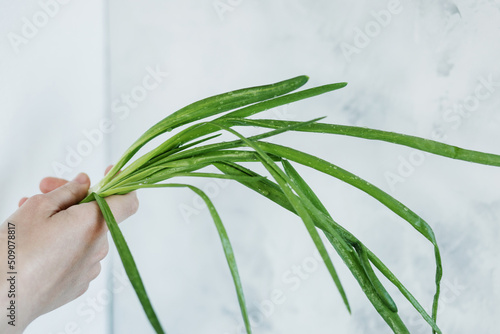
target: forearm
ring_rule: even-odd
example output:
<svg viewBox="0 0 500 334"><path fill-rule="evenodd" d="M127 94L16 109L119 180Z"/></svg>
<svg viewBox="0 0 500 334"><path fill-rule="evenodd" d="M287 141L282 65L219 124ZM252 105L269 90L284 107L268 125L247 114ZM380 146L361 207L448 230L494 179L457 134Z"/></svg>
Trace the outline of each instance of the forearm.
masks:
<svg viewBox="0 0 500 334"><path fill-rule="evenodd" d="M27 318L24 318L26 315L24 311L20 309L18 298L20 284L19 283L19 275L17 274L16 255L16 247L9 247L8 229L4 223L0 227L0 277L3 277L0 281L0 333L13 334L22 333L29 323ZM9 248L12 254L9 258Z"/></svg>
<svg viewBox="0 0 500 334"><path fill-rule="evenodd" d="M0 314L0 333L13 334L22 333L26 327L19 322L18 313L18 305L14 304L10 304L12 299L8 298L7 292L9 289L8 284L4 284L4 281L0 286L0 310L3 310Z"/></svg>

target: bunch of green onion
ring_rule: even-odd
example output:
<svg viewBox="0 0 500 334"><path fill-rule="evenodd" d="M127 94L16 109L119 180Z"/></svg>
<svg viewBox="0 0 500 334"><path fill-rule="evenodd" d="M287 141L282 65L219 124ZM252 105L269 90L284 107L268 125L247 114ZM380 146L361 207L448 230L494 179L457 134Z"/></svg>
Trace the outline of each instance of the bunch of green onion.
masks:
<svg viewBox="0 0 500 334"><path fill-rule="evenodd" d="M267 138L289 131L313 132L335 134L389 142L410 147L445 157L500 167L500 156L464 149L434 141L407 135L359 127L320 123L320 118L305 122L247 118L266 110L343 88L347 83L330 84L294 92L308 81L308 77L300 76L277 83L233 91L207 98L189 105L168 116L150 128L136 141L127 150L106 176L90 190L88 195L82 202L96 201L102 212L129 278L151 324L157 333L165 333L152 306L129 248L104 198L111 195L124 194L142 188L173 187L187 187L201 197L207 205L219 234L236 290L239 304L247 333L252 333L240 278L230 241L223 224L211 200L203 191L189 184L173 183L160 183L181 176L231 179L242 184L299 216L318 250L349 312L350 306L347 297L325 245L320 236L321 231L342 259L376 310L394 333L410 333L398 313L397 305L375 274L375 269L386 277L414 307L428 324L434 333L442 333L436 322L442 272L440 253L433 230L421 217L381 189L344 169L320 158L292 148L263 141ZM436 289L430 315L375 254L353 235L334 220L314 192L294 168L292 163L304 165L343 181L370 195L411 225L432 244L436 263L435 283ZM184 127L154 149L129 163L132 157L147 143L156 137L180 127ZM249 126L267 128L268 132L249 137L242 135L233 128ZM272 178L263 176L241 164L249 162L262 164ZM234 140L222 142L215 140L223 131L234 135ZM220 173L201 171L208 166L214 166ZM211 116L223 114L217 118Z"/></svg>

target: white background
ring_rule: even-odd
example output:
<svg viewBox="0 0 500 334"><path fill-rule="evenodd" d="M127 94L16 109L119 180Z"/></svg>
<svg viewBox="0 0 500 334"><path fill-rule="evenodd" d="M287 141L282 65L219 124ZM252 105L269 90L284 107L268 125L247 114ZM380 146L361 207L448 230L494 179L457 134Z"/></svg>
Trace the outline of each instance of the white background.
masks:
<svg viewBox="0 0 500 334"><path fill-rule="evenodd" d="M277 81L306 73L311 79L306 87L340 81L350 83L345 89L263 114L298 121L328 115L327 122L368 127L432 138L438 135L445 143L500 154L500 65L500 14L498 1L360 1L352 4L338 1L139 1L70 1L16 52L9 40L10 33L22 34L23 17L30 19L42 9L37 1L4 1L0 4L0 122L1 185L0 218L12 214L20 197L37 192L37 184L44 175L55 175L54 162L62 163L103 120L111 120L114 126L80 163L62 176L70 178L85 170L96 183L106 165L115 162L121 154L146 128L184 105L216 93ZM327 135L287 134L276 140L311 152L350 170L398 198L432 224L441 247L444 265L443 296L438 323L445 333L495 333L495 317L500 311L499 222L500 218L499 169L426 155L423 159L412 150L388 144ZM299 219L241 186L197 179L194 183L210 192L226 226L234 247L249 308L256 322L255 333L390 333L337 256L333 257L354 311L349 317L325 268L313 258L314 247ZM140 191L141 209L122 226L160 319L169 333L237 334L241 321L234 290L217 234L207 210L199 207L192 192L172 189ZM298 168L331 210L333 217L365 242L392 269L428 310L433 294L434 259L431 246L398 217L361 192L304 168ZM152 333L131 286L119 280L123 270L115 254L111 254L105 272L80 299L35 321L26 333L81 333ZM143 78L153 69L169 74L133 108L126 112L121 98L142 86ZM396 290L389 287L412 334L430 332ZM268 306L273 289L283 291L285 302ZM291 272L293 266L311 265L311 272L300 278ZM387 177L399 173L402 181L391 185ZM490 95L480 100L475 98L476 90ZM116 289L112 303L107 300L110 289ZM384 22L380 12L394 11ZM181 214L190 208L194 215ZM495 82L485 87L483 80ZM95 299L98 311L90 305Z"/></svg>

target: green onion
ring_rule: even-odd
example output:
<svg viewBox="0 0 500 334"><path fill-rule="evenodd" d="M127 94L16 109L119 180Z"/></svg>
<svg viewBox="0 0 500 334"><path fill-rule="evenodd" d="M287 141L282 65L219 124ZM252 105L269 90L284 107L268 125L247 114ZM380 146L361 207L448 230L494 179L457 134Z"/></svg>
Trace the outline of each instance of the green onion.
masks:
<svg viewBox="0 0 500 334"><path fill-rule="evenodd" d="M82 202L96 201L102 212L130 281L152 326L157 333L165 333L149 298L130 250L104 198L116 194L124 194L142 188L189 188L202 198L209 210L218 232L233 281L246 332L252 333L242 285L232 247L222 221L209 197L194 185L164 182L177 177L225 178L238 182L299 216L313 243L317 248L349 314L351 309L340 278L321 238L319 232L323 233L348 268L371 303L394 333L410 333L398 313L398 306L378 278L375 269L394 285L429 325L434 333L442 333L437 324L437 316L442 268L440 252L436 238L430 225L414 212L381 189L344 169L325 160L293 148L262 141L267 138L291 131L345 135L364 139L384 141L417 149L450 158L492 166L500 166L500 156L461 148L422 138L385 131L334 124L318 123L322 118L306 121L292 121L257 119L247 118L263 111L346 87L346 83L335 83L294 92L309 80L305 75L273 84L237 90L207 98L187 106L169 115L149 129L129 147L107 175L89 190L89 194ZM371 196L412 226L429 241L433 249L436 265L435 285L436 289L430 315L380 259L352 234L336 222L307 183L294 168L291 162L304 165L343 181ZM171 135L155 148L132 161L131 160L146 143L177 128L182 128L175 134ZM247 126L270 128L268 132L247 138L233 128ZM249 168L241 166L241 162L264 165L272 179L259 174ZM221 131L229 132L236 137L233 141L218 141ZM215 166L221 173L207 172L202 169ZM206 119L220 114L217 118L207 121Z"/></svg>

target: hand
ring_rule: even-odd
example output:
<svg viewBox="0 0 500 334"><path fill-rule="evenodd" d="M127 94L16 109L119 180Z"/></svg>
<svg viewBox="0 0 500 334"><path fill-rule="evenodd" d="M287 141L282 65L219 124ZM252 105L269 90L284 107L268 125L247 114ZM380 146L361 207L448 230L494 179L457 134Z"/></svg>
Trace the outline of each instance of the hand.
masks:
<svg viewBox="0 0 500 334"><path fill-rule="evenodd" d="M6 299L11 284L5 279L0 280L0 309L4 310L0 319L0 333L21 333L34 319L75 299L87 291L90 282L98 276L101 270L100 261L106 257L108 250L107 227L96 202L78 204L87 194L90 184L88 175L81 173L72 181L54 178L44 178L40 184L41 194L22 199L19 204L19 209L0 226L0 269L3 275L14 270L8 268L8 252L9 230L9 226L15 226L15 265L16 279L15 298L16 316L15 327L8 324L9 318L3 315L13 299ZM138 201L134 191L126 195L111 196L106 199L117 221L121 222L138 210Z"/></svg>

